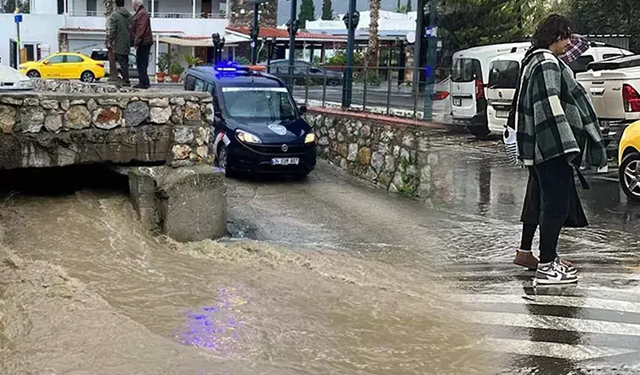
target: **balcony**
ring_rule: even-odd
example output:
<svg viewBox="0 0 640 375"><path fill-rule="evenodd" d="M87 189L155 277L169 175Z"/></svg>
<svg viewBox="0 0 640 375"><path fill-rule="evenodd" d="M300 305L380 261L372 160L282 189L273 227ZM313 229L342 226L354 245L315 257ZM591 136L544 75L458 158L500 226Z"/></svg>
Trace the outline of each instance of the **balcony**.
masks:
<svg viewBox="0 0 640 375"><path fill-rule="evenodd" d="M227 0L145 0L144 3L146 9L153 18L172 19L225 19L226 17L228 4ZM65 9L65 13L72 17L104 17L105 11L104 5L102 0L66 0ZM126 1L127 7L130 8L130 1ZM133 9L128 10L133 13Z"/></svg>

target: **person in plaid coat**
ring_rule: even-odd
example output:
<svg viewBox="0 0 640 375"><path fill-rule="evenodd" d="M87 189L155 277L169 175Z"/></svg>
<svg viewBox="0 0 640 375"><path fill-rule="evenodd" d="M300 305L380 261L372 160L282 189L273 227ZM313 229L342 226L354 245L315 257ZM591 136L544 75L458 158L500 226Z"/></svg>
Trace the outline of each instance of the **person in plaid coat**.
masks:
<svg viewBox="0 0 640 375"><path fill-rule="evenodd" d="M540 25L533 37L533 45L524 61L515 108L515 121L518 155L531 174L528 187L523 216L524 225L523 237L533 238L538 222L540 226L540 261L522 248L514 263L537 269L534 284L565 284L577 282L576 269L568 262L559 259L557 252L558 237L563 226L587 226L575 185L574 170L578 171L581 181L586 182L578 170L583 162L599 168L606 166L607 160L606 152L596 115L587 92L575 81L573 71L558 57L565 54L572 35L570 23L564 16L552 15ZM527 216L540 215L533 225L527 225ZM571 221L576 221L575 225L569 225Z"/></svg>

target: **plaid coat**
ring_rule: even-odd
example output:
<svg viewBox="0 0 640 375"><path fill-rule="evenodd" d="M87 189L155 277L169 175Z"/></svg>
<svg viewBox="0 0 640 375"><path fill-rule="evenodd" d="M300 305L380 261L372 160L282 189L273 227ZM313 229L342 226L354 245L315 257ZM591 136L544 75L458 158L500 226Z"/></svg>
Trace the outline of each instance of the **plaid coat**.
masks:
<svg viewBox="0 0 640 375"><path fill-rule="evenodd" d="M572 70L548 50L540 49L532 53L527 60L522 73L516 108L515 122L517 133L517 142L519 157L529 166L543 163L554 158L566 155L572 164L579 166L584 159L588 166L603 167L607 164L606 150L595 112L588 94L584 88L575 81Z"/></svg>

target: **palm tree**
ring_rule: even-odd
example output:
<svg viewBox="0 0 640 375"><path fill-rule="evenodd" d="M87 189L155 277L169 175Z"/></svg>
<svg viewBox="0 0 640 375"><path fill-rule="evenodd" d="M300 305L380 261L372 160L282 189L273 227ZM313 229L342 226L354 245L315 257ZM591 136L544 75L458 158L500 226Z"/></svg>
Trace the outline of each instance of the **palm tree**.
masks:
<svg viewBox="0 0 640 375"><path fill-rule="evenodd" d="M118 76L115 55L112 49L109 48L108 56L109 60L109 68L110 70L109 81L118 81ZM105 30L108 34L109 30L108 29L109 25L108 23L108 19L115 10L115 0L102 0L105 8L105 15L106 21L105 25Z"/></svg>
<svg viewBox="0 0 640 375"><path fill-rule="evenodd" d="M367 62L369 67L377 67L379 64L379 37L378 33L379 25L379 14L381 6L381 0L369 0L370 12L369 39L367 53Z"/></svg>

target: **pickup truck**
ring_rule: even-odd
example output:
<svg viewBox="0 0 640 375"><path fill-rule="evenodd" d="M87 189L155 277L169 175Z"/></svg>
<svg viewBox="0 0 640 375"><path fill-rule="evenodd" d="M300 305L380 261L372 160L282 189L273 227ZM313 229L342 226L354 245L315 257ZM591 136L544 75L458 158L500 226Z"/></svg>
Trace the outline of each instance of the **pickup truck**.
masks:
<svg viewBox="0 0 640 375"><path fill-rule="evenodd" d="M640 120L640 56L636 55L610 59L589 64L586 72L577 74L576 78L590 94L597 115L600 121L600 126L610 151L614 153L624 130L630 123Z"/></svg>

